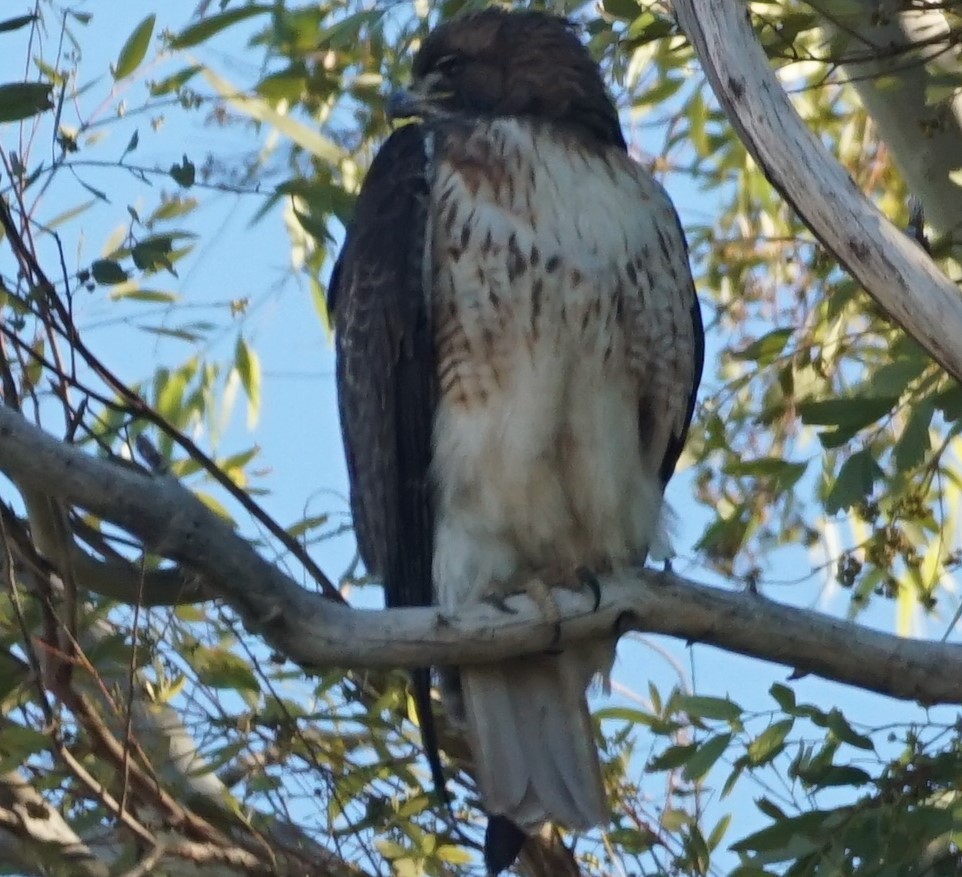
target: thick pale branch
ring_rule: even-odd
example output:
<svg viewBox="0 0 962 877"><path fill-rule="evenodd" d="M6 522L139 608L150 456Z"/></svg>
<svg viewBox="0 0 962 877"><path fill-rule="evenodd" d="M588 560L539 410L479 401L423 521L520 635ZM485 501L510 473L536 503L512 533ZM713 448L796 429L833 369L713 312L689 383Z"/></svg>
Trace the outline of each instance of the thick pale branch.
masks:
<svg viewBox="0 0 962 877"><path fill-rule="evenodd" d="M16 483L86 509L133 532L155 553L173 557L205 576L212 588L276 649L304 666L350 666L383 667L479 663L537 652L552 646L553 629L525 597L512 598L513 615L483 604L451 617L434 608L375 611L354 610L308 592L262 558L223 521L173 479L147 474L87 455L52 438L11 410L0 407L0 470ZM635 628L708 644L896 697L928 703L962 703L962 646L902 639L812 612L780 605L758 595L705 587L670 574L641 570L603 581L603 601L593 612L589 594L557 593L562 619L561 645Z"/></svg>
<svg viewBox="0 0 962 877"><path fill-rule="evenodd" d="M49 873L47 867L59 863L65 864L76 877L107 877L109 870L107 864L96 857L92 851L73 830L58 811L50 806L36 790L17 773L8 772L0 775L0 822L3 834L8 833L12 836L0 840L0 850L8 856L2 860L4 864L18 866L31 873Z"/></svg>
<svg viewBox="0 0 962 877"><path fill-rule="evenodd" d="M751 28L744 0L673 0L676 16L690 39L716 95L743 142L775 188L790 202L809 228L864 287L871 297L957 379L962 381L962 294L939 270L922 248L896 227L864 197L850 177L800 119L777 80Z"/></svg>
<svg viewBox="0 0 962 877"><path fill-rule="evenodd" d="M943 9L919 3L880 14L878 0L851 0L840 10L837 0L808 0L808 4L821 13L832 39L832 54L847 59L844 69L884 139L911 190L924 204L926 221L940 233L960 238L962 230L962 185L952 179L962 163L962 94L947 95L943 100L933 101L929 92L946 82L946 77L957 73L962 55Z"/></svg>

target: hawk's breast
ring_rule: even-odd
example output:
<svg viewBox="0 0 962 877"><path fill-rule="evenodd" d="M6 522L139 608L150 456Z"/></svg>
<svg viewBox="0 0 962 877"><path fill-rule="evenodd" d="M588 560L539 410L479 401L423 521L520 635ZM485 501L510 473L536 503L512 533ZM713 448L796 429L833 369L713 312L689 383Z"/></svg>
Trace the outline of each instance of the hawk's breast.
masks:
<svg viewBox="0 0 962 877"><path fill-rule="evenodd" d="M598 569L629 561L646 551L656 533L661 494L657 472L670 434L684 418L695 369L687 259L670 202L655 181L620 150L593 148L548 126L508 119L485 122L439 141L432 192L431 281L440 396L434 431L438 522L437 552L444 552L446 530L471 531L471 538L488 540L501 568L583 563ZM460 600L470 587L456 586Z"/></svg>

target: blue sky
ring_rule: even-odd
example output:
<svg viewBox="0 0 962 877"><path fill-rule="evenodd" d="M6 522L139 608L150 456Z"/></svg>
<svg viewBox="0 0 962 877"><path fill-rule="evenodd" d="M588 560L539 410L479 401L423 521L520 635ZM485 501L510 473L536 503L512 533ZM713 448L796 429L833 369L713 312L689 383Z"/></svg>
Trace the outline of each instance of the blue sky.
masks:
<svg viewBox="0 0 962 877"><path fill-rule="evenodd" d="M179 266L178 275L151 285L175 291L180 300L173 308L110 302L103 287L76 299L76 319L93 350L127 381L146 380L159 363L176 364L192 353L185 344L141 331L144 325L171 325L186 319L207 319L227 327L210 341L210 357L229 358L239 331L247 337L263 361L263 404L256 426L248 430L240 395L217 443L219 454L236 453L256 442L260 449L256 487L270 490L260 501L281 524L328 511L335 523L347 522L346 480L336 416L332 347L304 285L290 270L290 248L280 207L253 225L261 196L197 192L204 206L187 225L204 234L195 252ZM696 692L731 697L749 710L765 711L775 706L767 692L773 682L786 680L791 671L703 646L692 647L660 637L643 637L622 647L614 681L646 699L649 678L666 693L678 680L675 670L649 643L670 654ZM158 125L156 115L131 115L102 127L103 140L82 146L78 158L109 160L121 156L135 129L140 141L127 164L166 169L186 153L199 167L209 153L238 165L253 143L249 128L208 124L204 112L186 114L173 110ZM170 178L150 176L148 184L117 168L83 168L76 178L64 173L43 197L36 215L46 221L91 197L81 183L111 193L112 204L97 202L84 220L81 238L74 223L63 228L69 268L82 267L101 256L113 232L129 222L128 205L146 212L156 203L160 189L175 190ZM95 81L79 102L86 116L101 104L103 118L114 116L121 100L130 111L146 99L145 78L159 79L180 65L160 64L114 90L107 68L138 21L162 4L87 0L72 7L94 15L87 27L75 27L83 47L81 82ZM799 700L842 708L850 718L868 725L925 719L917 707L807 677L793 683ZM706 514L689 499L691 482L682 472L669 486L669 500L678 514L676 571L702 581L722 583L688 558L706 522ZM200 47L197 55L241 89L260 76L258 52L244 49L243 27L216 40L217 50ZM735 816L728 841L762 826L751 800L762 788L744 780L728 800L710 804L717 816L732 810ZM664 180L686 225L709 220L714 203L681 175ZM24 79L25 31L0 35L0 83ZM334 579L346 568L354 552L350 537L337 538L315 549L315 559ZM802 548L780 551L765 577L794 580L811 565ZM197 0L172 0L162 5L155 33L165 28L176 31L189 22ZM767 590L769 596L811 607L820 600L819 580L808 586ZM35 163L51 155L49 128L42 128L31 154ZM22 149L16 126L3 126L0 139L5 149ZM891 607L881 606L866 617L870 624L891 627ZM49 58L59 37L51 15L43 55ZM251 302L243 317L230 317L229 301L247 297ZM30 4L7 0L2 18L30 11ZM359 603L369 604L379 598L374 590L355 595ZM0 270L9 271L8 253L0 251ZM843 613L845 601L839 597L828 604ZM62 117L66 125L76 121L69 106ZM241 521L242 531L254 533L250 522ZM647 754L649 747L643 739L638 752Z"/></svg>

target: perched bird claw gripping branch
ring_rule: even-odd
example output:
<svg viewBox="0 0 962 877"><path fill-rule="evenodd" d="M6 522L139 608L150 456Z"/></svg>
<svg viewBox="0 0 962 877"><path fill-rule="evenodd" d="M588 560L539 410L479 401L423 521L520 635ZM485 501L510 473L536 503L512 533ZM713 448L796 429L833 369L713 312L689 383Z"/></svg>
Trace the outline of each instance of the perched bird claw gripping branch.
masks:
<svg viewBox="0 0 962 877"><path fill-rule="evenodd" d="M647 171L629 157L616 110L597 66L567 21L539 12L509 12L493 7L452 20L433 31L414 58L412 86L388 102L393 116L420 120L398 128L380 148L365 179L329 288L336 336L339 404L351 485L351 502L360 553L369 571L383 579L388 606L437 604L446 612L489 597L496 585L549 569L578 570L582 585L602 572L626 567L664 543L661 498L686 438L702 368L704 338L683 233L669 197ZM557 652L442 672L445 710L467 733L482 801L490 817L485 844L486 864L493 873L511 865L528 833L549 822L581 831L610 818L585 692L593 676L609 672L615 638ZM427 668L413 675L424 743L440 795L447 800L431 709L431 677Z"/></svg>

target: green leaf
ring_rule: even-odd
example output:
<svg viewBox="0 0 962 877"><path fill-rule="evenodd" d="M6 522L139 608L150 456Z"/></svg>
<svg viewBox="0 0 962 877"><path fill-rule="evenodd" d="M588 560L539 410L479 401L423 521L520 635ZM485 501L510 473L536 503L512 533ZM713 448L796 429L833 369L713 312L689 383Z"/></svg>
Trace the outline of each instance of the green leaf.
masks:
<svg viewBox="0 0 962 877"><path fill-rule="evenodd" d="M767 798L763 797L755 801L759 810L773 820L780 821L787 818L785 812L776 804Z"/></svg>
<svg viewBox="0 0 962 877"><path fill-rule="evenodd" d="M809 834L819 833L824 823L833 815L833 811L811 811L796 817L791 817L767 827L731 845L730 849L735 852L763 851L772 852L778 850L786 850L793 839L803 839ZM809 852L817 847L809 841ZM798 853L794 849L791 854Z"/></svg>
<svg viewBox="0 0 962 877"><path fill-rule="evenodd" d="M902 356L880 367L871 377L864 387L870 395L882 398L897 398L901 396L912 382L920 376L929 364L929 360L921 355Z"/></svg>
<svg viewBox="0 0 962 877"><path fill-rule="evenodd" d="M894 450L894 458L897 471L902 472L913 468L922 463L926 458L931 446L930 434L929 429L935 408L933 399L927 398L914 406Z"/></svg>
<svg viewBox="0 0 962 877"><path fill-rule="evenodd" d="M99 200L109 203L111 203L105 192L102 191L88 184L82 180L78 179L77 182L85 189L92 194Z"/></svg>
<svg viewBox="0 0 962 877"><path fill-rule="evenodd" d="M30 675L25 664L9 652L0 650L0 708L6 713L14 704L7 704L7 698L23 687L30 684ZM9 621L5 617L4 622Z"/></svg>
<svg viewBox="0 0 962 877"><path fill-rule="evenodd" d="M661 818L661 827L673 832L676 832L692 823L692 816L685 809L671 807L667 807L662 811Z"/></svg>
<svg viewBox="0 0 962 877"><path fill-rule="evenodd" d="M926 77L925 104L929 106L947 101L955 97L962 89L962 76L957 72L942 71L944 72L931 71Z"/></svg>
<svg viewBox="0 0 962 877"><path fill-rule="evenodd" d="M665 751L651 759L648 765L648 771L661 771L673 769L682 766L692 758L697 749L696 744L683 744L668 747Z"/></svg>
<svg viewBox="0 0 962 877"><path fill-rule="evenodd" d="M330 317L330 313L327 304L327 299L323 289L320 284L314 276L310 274L309 279L309 289L312 303L326 335L330 337L333 332L333 328Z"/></svg>
<svg viewBox="0 0 962 877"><path fill-rule="evenodd" d="M165 369L161 369L155 375L155 407L165 418L173 423L177 423L183 406L183 398L188 378L182 369L172 373Z"/></svg>
<svg viewBox="0 0 962 877"><path fill-rule="evenodd" d="M292 103L298 100L304 92L307 85L307 73L303 67L292 67L287 70L275 73L265 77L254 87L254 91L259 95L275 103L282 100Z"/></svg>
<svg viewBox="0 0 962 877"><path fill-rule="evenodd" d="M325 218L317 218L310 214L301 211L294 207L293 211L301 227L322 246L326 245L332 241L332 237L329 231Z"/></svg>
<svg viewBox="0 0 962 877"><path fill-rule="evenodd" d="M794 725L794 719L786 719L774 723L770 726L750 743L747 750L747 755L750 765L757 766L770 762L784 749L784 741Z"/></svg>
<svg viewBox="0 0 962 877"><path fill-rule="evenodd" d="M171 40L170 47L174 49L184 49L197 45L217 33L239 22L270 11L275 7L271 5L251 5L212 16L186 28Z"/></svg>
<svg viewBox="0 0 962 877"><path fill-rule="evenodd" d="M134 29L121 49L116 62L112 70L113 78L118 81L134 72L143 60L146 54L155 24L156 16L152 14L144 18Z"/></svg>
<svg viewBox="0 0 962 877"><path fill-rule="evenodd" d="M749 521L746 510L742 508L735 511L727 518L719 518L707 527L696 545L697 550L706 550L713 558L731 558L735 556L745 540L748 531Z"/></svg>
<svg viewBox="0 0 962 877"><path fill-rule="evenodd" d="M124 282L128 279L128 274L116 261L107 259L101 259L93 262L91 266L91 273L95 281L102 285L112 285Z"/></svg>
<svg viewBox="0 0 962 877"><path fill-rule="evenodd" d="M379 838L374 841L374 846L383 857L390 861L406 855L408 851L395 842L383 838Z"/></svg>
<svg viewBox="0 0 962 877"><path fill-rule="evenodd" d="M944 418L949 422L953 422L962 419L962 384L952 382L948 389L943 390L936 395L934 399L935 407L942 412Z"/></svg>
<svg viewBox="0 0 962 877"><path fill-rule="evenodd" d="M8 19L0 22L0 33L14 31L30 24L38 20L38 14L28 14Z"/></svg>
<svg viewBox="0 0 962 877"><path fill-rule="evenodd" d="M135 130L123 152L122 157L136 150L136 149L139 144L139 131ZM133 208L128 207L128 210L133 210Z"/></svg>
<svg viewBox="0 0 962 877"><path fill-rule="evenodd" d="M203 69L203 76L228 104L255 120L271 125L287 138L319 159L336 164L344 157L344 150L314 128L301 122L292 116L277 112L266 100L242 95L231 84L208 69Z"/></svg>
<svg viewBox="0 0 962 877"><path fill-rule="evenodd" d="M685 777L693 782L702 778L725 752L732 740L732 734L727 733L713 736L699 746L695 752L685 763L683 772Z"/></svg>
<svg viewBox="0 0 962 877"><path fill-rule="evenodd" d="M158 82L150 84L150 94L154 97L161 96L173 92L177 92L194 76L202 69L200 65L191 65L164 79Z"/></svg>
<svg viewBox="0 0 962 877"><path fill-rule="evenodd" d="M193 185L195 181L196 171L195 165L191 162L185 153L181 165L175 164L171 166L169 171L170 175L178 184L184 188L188 188Z"/></svg>
<svg viewBox="0 0 962 877"><path fill-rule="evenodd" d="M610 16L628 21L632 21L640 14L640 9L636 0L603 0L602 5L606 13Z"/></svg>
<svg viewBox="0 0 962 877"><path fill-rule="evenodd" d="M672 33L675 27L674 22L666 16L656 16L653 12L646 10L636 17L627 30L624 39L634 47L641 46L668 36ZM681 82L678 79L663 77L656 89L660 90L661 86L669 83L673 86L680 86ZM650 95L644 95L645 103L650 101ZM671 93L678 89L673 88Z"/></svg>
<svg viewBox="0 0 962 877"><path fill-rule="evenodd" d="M699 157L706 157L710 151L706 134L707 106L701 91L696 91L688 102L687 113L689 124L689 130L688 135L692 146Z"/></svg>
<svg viewBox="0 0 962 877"><path fill-rule="evenodd" d="M729 699L709 696L679 694L674 700L675 707L695 717L728 721L740 721L743 711L740 706Z"/></svg>
<svg viewBox="0 0 962 877"><path fill-rule="evenodd" d="M801 402L797 408L804 424L819 426L832 426L851 429L855 431L874 422L892 410L898 400L898 396L862 397Z"/></svg>
<svg viewBox="0 0 962 877"><path fill-rule="evenodd" d="M628 722L632 724L640 724L650 728L653 733L663 735L672 734L684 726L676 722L667 720L655 715L636 709L625 707L606 707L595 712L594 716L598 721L611 720L619 720Z"/></svg>
<svg viewBox="0 0 962 877"><path fill-rule="evenodd" d="M709 849L714 850L719 844L727 831L732 819L732 814L725 814L718 821L707 838L707 842Z"/></svg>
<svg viewBox="0 0 962 877"><path fill-rule="evenodd" d="M434 854L438 860L454 865L467 865L472 862L472 858L468 851L458 846L449 844L444 844L437 847Z"/></svg>
<svg viewBox="0 0 962 877"><path fill-rule="evenodd" d="M778 490L788 490L796 484L804 474L808 466L807 462L794 463L783 459L771 458L746 459L735 459L725 466L725 471L729 474L737 476L765 477L774 479Z"/></svg>
<svg viewBox="0 0 962 877"><path fill-rule="evenodd" d="M748 360L757 362L762 365L770 364L775 358L779 356L794 332L794 329L786 328L773 330L750 344L743 351L732 353L732 358L736 360Z"/></svg>
<svg viewBox="0 0 962 877"><path fill-rule="evenodd" d="M127 290L120 290L112 292L110 296L111 300L129 300L153 303L175 303L178 299L178 294L167 291L135 288Z"/></svg>
<svg viewBox="0 0 962 877"><path fill-rule="evenodd" d="M174 218L191 213L198 205L197 200L191 197L183 197L179 195L173 195L165 198L161 204L150 214L145 223L148 227L159 221Z"/></svg>
<svg viewBox="0 0 962 877"><path fill-rule="evenodd" d="M860 786L872 782L872 776L862 769L850 765L818 764L798 771L799 778L805 782L820 788L831 788L843 786Z"/></svg>
<svg viewBox="0 0 962 877"><path fill-rule="evenodd" d="M330 519L329 514L321 514L307 517L285 528L288 535L298 538L311 531L321 527L326 526Z"/></svg>
<svg viewBox="0 0 962 877"><path fill-rule="evenodd" d="M374 27L378 21L384 17L384 12L374 9L350 14L340 19L330 26L319 31L314 38L314 44L325 49L350 50L357 46L360 33L363 27L370 25Z"/></svg>
<svg viewBox="0 0 962 877"><path fill-rule="evenodd" d="M649 89L641 93L636 99L633 105L637 107L653 105L657 106L662 104L680 90L684 83L685 79L668 76L661 79Z"/></svg>
<svg viewBox="0 0 962 877"><path fill-rule="evenodd" d="M31 117L54 107L51 98L52 85L47 83L25 82L10 83L0 84L0 123L17 121Z"/></svg>
<svg viewBox="0 0 962 877"><path fill-rule="evenodd" d="M173 249L173 238L171 234L165 235L154 235L139 241L131 249L131 256L134 263L137 268L144 271L152 271L162 267L172 271L171 256Z"/></svg>
<svg viewBox="0 0 962 877"><path fill-rule="evenodd" d="M846 460L824 502L825 509L828 514L834 514L842 510L846 510L871 494L875 480L884 474L869 450L865 449L854 454Z"/></svg>
<svg viewBox="0 0 962 877"><path fill-rule="evenodd" d="M253 692L259 692L259 685L249 665L239 657L224 649L215 649L199 646L186 656L201 682L214 688Z"/></svg>
<svg viewBox="0 0 962 877"><path fill-rule="evenodd" d="M248 425L253 426L257 419L260 404L261 371L259 359L253 350L242 337L238 337L235 352L234 365L240 378L242 386L248 399Z"/></svg>
<svg viewBox="0 0 962 877"><path fill-rule="evenodd" d="M89 200L66 210L43 224L47 231L53 230L75 218L85 212L97 202Z"/></svg>
<svg viewBox="0 0 962 877"><path fill-rule="evenodd" d="M187 326L174 328L169 327L142 325L137 328L149 333L193 343L203 340L206 336L206 330L198 331L193 324L188 324Z"/></svg>
<svg viewBox="0 0 962 877"><path fill-rule="evenodd" d="M828 713L827 720L828 728L839 741L864 750L874 750L874 742L867 736L859 733L853 729L843 714L837 709L833 709Z"/></svg>
<svg viewBox="0 0 962 877"><path fill-rule="evenodd" d="M779 683L774 683L771 687L769 692L784 712L791 713L795 710L796 702L794 691L786 685Z"/></svg>
<svg viewBox="0 0 962 877"><path fill-rule="evenodd" d="M8 724L0 732L0 768L5 772L21 764L29 757L43 751L49 747L51 741L49 736L31 728L15 724Z"/></svg>

